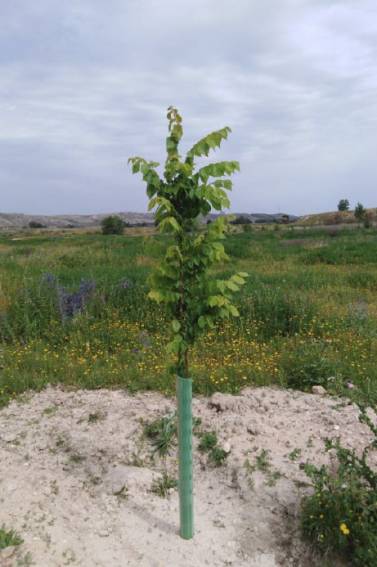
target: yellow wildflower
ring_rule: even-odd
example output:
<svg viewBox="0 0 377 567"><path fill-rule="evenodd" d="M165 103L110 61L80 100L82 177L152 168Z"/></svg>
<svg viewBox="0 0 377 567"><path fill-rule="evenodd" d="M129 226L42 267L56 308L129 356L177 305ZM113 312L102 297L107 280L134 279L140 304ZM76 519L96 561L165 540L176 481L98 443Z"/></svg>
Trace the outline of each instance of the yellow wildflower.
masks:
<svg viewBox="0 0 377 567"><path fill-rule="evenodd" d="M350 531L346 524L345 523L341 523L340 526L340 531L345 535L349 535Z"/></svg>

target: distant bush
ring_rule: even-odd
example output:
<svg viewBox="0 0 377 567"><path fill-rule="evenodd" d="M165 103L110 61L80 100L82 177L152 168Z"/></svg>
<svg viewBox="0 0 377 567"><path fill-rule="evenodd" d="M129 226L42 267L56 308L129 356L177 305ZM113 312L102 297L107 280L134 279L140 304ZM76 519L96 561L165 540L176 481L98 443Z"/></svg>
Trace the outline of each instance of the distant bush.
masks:
<svg viewBox="0 0 377 567"><path fill-rule="evenodd" d="M355 208L354 213L355 218L359 221L363 221L366 215L366 210L363 205L359 202L358 202Z"/></svg>
<svg viewBox="0 0 377 567"><path fill-rule="evenodd" d="M371 228L373 224L372 221L373 216L372 212L368 211L366 211L365 215L363 221L364 219L364 227L367 228Z"/></svg>
<svg viewBox="0 0 377 567"><path fill-rule="evenodd" d="M281 365L286 381L287 386L296 389L303 391L311 391L312 387L319 385L327 388L332 385L329 377L333 381L337 374L337 367L327 354L323 344L316 342L309 343L299 346L291 352L283 354Z"/></svg>
<svg viewBox="0 0 377 567"><path fill-rule="evenodd" d="M30 221L28 226L30 227L28 228L35 229L42 228L46 228L46 225L43 224L39 222L35 221Z"/></svg>
<svg viewBox="0 0 377 567"><path fill-rule="evenodd" d="M341 446L339 439L335 441L327 439L325 444L326 450L336 454L337 461L334 472L334 466L328 467L324 465L319 468L310 464L305 464L305 471L313 482L314 493L304 499L302 513L302 528L304 536L308 539L325 554L336 552L356 565L362 567L375 567L377 563L377 474L368 464L370 450L377 448L377 429L362 408L359 419L368 425L374 437L372 443L365 448L361 455L355 451Z"/></svg>
<svg viewBox="0 0 377 567"><path fill-rule="evenodd" d="M124 228L124 223L122 219L118 216L114 215L109 216L104 218L101 222L102 234L107 235L115 234L119 235L123 234Z"/></svg>
<svg viewBox="0 0 377 567"><path fill-rule="evenodd" d="M231 220L231 224L236 225L245 225L252 224L252 223L251 219L245 216L241 215L235 218L232 222Z"/></svg>
<svg viewBox="0 0 377 567"><path fill-rule="evenodd" d="M341 199L338 204L338 211L348 211L350 208L350 204L348 199Z"/></svg>

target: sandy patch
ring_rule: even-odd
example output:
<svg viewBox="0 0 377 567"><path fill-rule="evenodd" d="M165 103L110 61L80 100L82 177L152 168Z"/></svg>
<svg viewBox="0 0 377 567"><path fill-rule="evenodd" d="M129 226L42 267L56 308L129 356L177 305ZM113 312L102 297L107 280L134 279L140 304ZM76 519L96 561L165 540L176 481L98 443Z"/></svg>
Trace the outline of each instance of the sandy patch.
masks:
<svg viewBox="0 0 377 567"><path fill-rule="evenodd" d="M307 488L305 475L300 468L300 461L325 462L327 458L323 450L323 438L339 435L347 446L362 447L370 438L368 429L359 423L355 406L336 399L269 388L245 389L240 396L215 395L211 399L199 398L194 399L194 415L202 419L202 428L216 431L222 444L231 448L225 467L217 468L209 467L206 456L195 452L195 492L196 535L193 541L184 541L178 537L178 497L174 489L167 499L150 492L152 483L166 467L170 474L176 476L175 449L165 464L157 458L152 459L150 443L143 437L141 420L150 420L174 410L174 401L151 392L131 396L124 392L107 390L67 392L50 387L39 394L31 395L25 403L15 402L0 412L0 523L17 530L25 542L13 552L8 549L0 557L1 567L14 566L29 553L36 566L51 567L67 565L113 567L135 566L158 567L227 566L247 567L299 566L308 567L322 564L301 541L298 534L299 503ZM251 471L246 461L253 465L262 450L268 451L269 472Z"/></svg>

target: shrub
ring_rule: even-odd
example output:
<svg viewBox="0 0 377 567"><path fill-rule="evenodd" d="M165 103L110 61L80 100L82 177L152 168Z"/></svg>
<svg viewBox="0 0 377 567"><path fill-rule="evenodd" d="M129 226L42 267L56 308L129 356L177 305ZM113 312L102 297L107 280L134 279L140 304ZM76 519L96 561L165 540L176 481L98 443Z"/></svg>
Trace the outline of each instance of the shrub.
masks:
<svg viewBox="0 0 377 567"><path fill-rule="evenodd" d="M46 228L46 225L43 224L39 222L35 221L30 221L29 224L29 228L33 229L42 228Z"/></svg>
<svg viewBox="0 0 377 567"><path fill-rule="evenodd" d="M360 202L358 202L355 208L354 213L355 218L359 221L362 221L365 217L366 213L366 209L364 207Z"/></svg>
<svg viewBox="0 0 377 567"><path fill-rule="evenodd" d="M348 211L350 208L350 204L348 199L341 199L338 204L338 211Z"/></svg>
<svg viewBox="0 0 377 567"><path fill-rule="evenodd" d="M377 429L372 423L363 409L360 415L360 420L367 423L374 435L374 441L366 447L360 457L352 450L342 447L339 440L334 441L326 440L326 449L334 451L338 460L336 473L324 465L318 468L310 464L305 465L305 470L313 483L314 493L304 499L302 510L302 528L304 537L310 540L324 553L335 552L351 560L353 565L368 567L374 567L377 563L377 475L367 463L370 450L377 447Z"/></svg>
<svg viewBox="0 0 377 567"><path fill-rule="evenodd" d="M104 218L101 222L102 234L107 235L114 234L119 235L123 234L124 228L124 223L120 217L115 215L111 215Z"/></svg>
<svg viewBox="0 0 377 567"><path fill-rule="evenodd" d="M326 352L324 345L318 342L314 342L298 346L294 351L283 355L281 362L281 366L288 386L292 388L304 391L310 391L312 386L319 385L325 387L329 387L329 378L336 377L338 369L335 363L331 360Z"/></svg>
<svg viewBox="0 0 377 567"><path fill-rule="evenodd" d="M239 215L241 216L237 216L234 220L230 221L231 224L236 225L245 225L252 224L252 222L250 218L243 215Z"/></svg>

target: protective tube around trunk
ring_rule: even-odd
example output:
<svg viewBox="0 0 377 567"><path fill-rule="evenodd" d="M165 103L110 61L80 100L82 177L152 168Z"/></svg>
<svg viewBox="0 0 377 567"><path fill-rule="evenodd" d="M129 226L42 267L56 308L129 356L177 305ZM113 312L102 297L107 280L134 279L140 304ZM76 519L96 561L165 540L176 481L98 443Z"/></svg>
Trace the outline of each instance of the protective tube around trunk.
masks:
<svg viewBox="0 0 377 567"><path fill-rule="evenodd" d="M192 380L177 376L178 424L179 468L179 489L180 511L180 534L183 539L192 539L194 530L193 525L193 489L192 466Z"/></svg>

